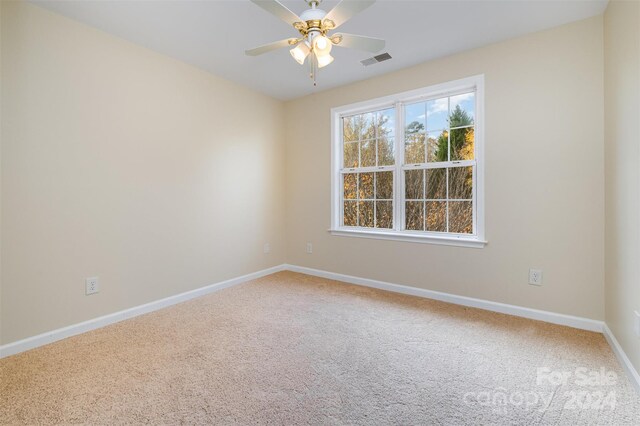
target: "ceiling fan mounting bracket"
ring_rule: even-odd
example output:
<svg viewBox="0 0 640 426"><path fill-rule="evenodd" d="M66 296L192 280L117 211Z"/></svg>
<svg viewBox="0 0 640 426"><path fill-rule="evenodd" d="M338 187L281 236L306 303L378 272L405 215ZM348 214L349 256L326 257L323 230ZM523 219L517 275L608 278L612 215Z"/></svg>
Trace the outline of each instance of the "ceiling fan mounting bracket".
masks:
<svg viewBox="0 0 640 426"><path fill-rule="evenodd" d="M322 34L320 35L326 36L328 32L335 28L335 24L332 20L328 19L320 20L322 19L315 19L311 20L308 20L304 22L294 22L293 27L298 31L299 31L303 38L307 37L310 33L314 33L317 35ZM339 41L334 42L335 45L341 41L341 36Z"/></svg>
<svg viewBox="0 0 640 426"><path fill-rule="evenodd" d="M305 22L295 22L293 25L294 28L299 31L303 38L307 37L310 34L320 35L326 36L326 33L331 29L327 27L326 23L321 20L309 20Z"/></svg>
<svg viewBox="0 0 640 426"><path fill-rule="evenodd" d="M327 31L335 28L335 24L332 20L328 19L324 19L323 22L323 28Z"/></svg>
<svg viewBox="0 0 640 426"><path fill-rule="evenodd" d="M336 34L330 37L329 38L334 45L338 45L343 39L343 38L342 34Z"/></svg>
<svg viewBox="0 0 640 426"><path fill-rule="evenodd" d="M293 27L300 32L301 32L307 29L307 23L305 22L295 22L294 24L293 22Z"/></svg>

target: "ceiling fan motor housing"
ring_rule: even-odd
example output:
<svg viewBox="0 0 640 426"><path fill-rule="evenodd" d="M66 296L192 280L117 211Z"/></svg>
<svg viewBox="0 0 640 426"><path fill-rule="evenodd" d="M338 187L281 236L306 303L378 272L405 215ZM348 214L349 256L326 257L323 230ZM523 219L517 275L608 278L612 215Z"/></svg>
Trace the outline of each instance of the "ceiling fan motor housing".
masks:
<svg viewBox="0 0 640 426"><path fill-rule="evenodd" d="M305 10L300 16L300 18L304 21L321 21L327 14L326 12L321 9L313 8L311 9Z"/></svg>
<svg viewBox="0 0 640 426"><path fill-rule="evenodd" d="M324 10L315 8L310 9L306 10L300 15L300 19L306 23L306 28L301 32L308 42L312 43L314 38L318 36L323 34L325 29L323 27L322 22L324 18L327 14Z"/></svg>

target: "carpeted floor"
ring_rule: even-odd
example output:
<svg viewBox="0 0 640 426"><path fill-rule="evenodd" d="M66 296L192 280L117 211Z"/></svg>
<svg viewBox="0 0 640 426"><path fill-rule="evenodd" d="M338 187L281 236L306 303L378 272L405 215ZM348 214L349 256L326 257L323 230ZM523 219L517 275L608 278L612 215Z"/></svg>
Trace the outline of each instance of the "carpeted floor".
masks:
<svg viewBox="0 0 640 426"><path fill-rule="evenodd" d="M144 424L404 424L554 424L640 424L640 397L635 393L602 335L499 314L365 288L289 272L282 272L172 307L0 360L0 424Z"/></svg>

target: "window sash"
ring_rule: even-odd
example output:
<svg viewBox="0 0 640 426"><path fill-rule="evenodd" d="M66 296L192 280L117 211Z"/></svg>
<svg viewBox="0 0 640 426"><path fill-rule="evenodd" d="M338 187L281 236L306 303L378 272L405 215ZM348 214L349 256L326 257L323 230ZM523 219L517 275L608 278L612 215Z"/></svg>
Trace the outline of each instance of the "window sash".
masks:
<svg viewBox="0 0 640 426"><path fill-rule="evenodd" d="M382 166L383 170L378 169L368 171L364 170L350 171L354 169L345 169L340 172L340 204L340 218L339 223L342 228L349 229L369 229L381 231L392 231L396 230L396 217L395 213L397 204L395 190L397 175L395 166ZM344 199L344 176L348 174L375 173L376 172L391 172L393 181L393 191L392 198L376 198L377 192L377 180L374 180L373 189L373 198L366 198ZM373 216L374 218L374 227L362 227L358 226L344 225L344 206L345 202L361 202L364 201L368 201L373 202L374 208ZM377 221L377 201L382 201L386 202L391 201L392 205L393 219L391 228L382 228L376 227ZM359 212L357 212L357 221L359 221ZM357 188L355 193L359 194L359 188Z"/></svg>
<svg viewBox="0 0 640 426"><path fill-rule="evenodd" d="M399 228L394 229L402 232L413 233L428 235L450 235L474 237L478 237L477 218L477 170L475 162L465 166L472 167L472 199L457 199L449 198L449 173L446 173L446 198L438 199L427 198L425 192L425 198L413 199L406 198L405 179L405 171L412 170L443 169L448 169L461 166L456 164L451 167L446 166L442 167L415 167L403 168L401 175L401 184L403 192L399 195L400 199L399 206L401 214ZM406 229L406 201L425 202L447 202L446 215L446 232L424 230L424 231ZM449 231L449 210L448 206L450 202L468 202L472 202L472 233L457 233ZM440 165L446 163L435 163Z"/></svg>

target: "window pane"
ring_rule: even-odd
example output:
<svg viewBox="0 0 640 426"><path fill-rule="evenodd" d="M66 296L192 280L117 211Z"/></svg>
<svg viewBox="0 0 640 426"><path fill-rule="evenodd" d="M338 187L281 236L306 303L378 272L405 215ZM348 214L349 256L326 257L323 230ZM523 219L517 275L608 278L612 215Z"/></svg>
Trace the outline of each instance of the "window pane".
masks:
<svg viewBox="0 0 640 426"><path fill-rule="evenodd" d="M423 181L424 170L409 170L405 172L405 198L410 200L413 199L424 199L424 179Z"/></svg>
<svg viewBox="0 0 640 426"><path fill-rule="evenodd" d="M394 138L384 137L377 140L378 148L378 165L382 166L389 165L393 165L395 162L395 155Z"/></svg>
<svg viewBox="0 0 640 426"><path fill-rule="evenodd" d="M405 203L405 215L406 221L405 228L408 230L424 230L423 201L409 201Z"/></svg>
<svg viewBox="0 0 640 426"><path fill-rule="evenodd" d="M358 209L359 207L358 215L359 221L358 226L363 227L374 227L374 210L373 201L358 201Z"/></svg>
<svg viewBox="0 0 640 426"><path fill-rule="evenodd" d="M463 113L459 117L457 116L456 120L462 119L462 122L467 124L458 124L461 125L472 124L475 116L475 93L469 93L453 96L450 98L452 118L451 123L451 127L457 127L456 122L453 118L459 111Z"/></svg>
<svg viewBox="0 0 640 426"><path fill-rule="evenodd" d="M355 117L343 117L343 141L347 142L348 141L357 141L359 137L358 129L357 131L356 126L356 122Z"/></svg>
<svg viewBox="0 0 640 426"><path fill-rule="evenodd" d="M426 229L429 231L442 232L446 232L446 202L432 201L426 203L427 214L426 223Z"/></svg>
<svg viewBox="0 0 640 426"><path fill-rule="evenodd" d="M451 148L451 161L462 160L470 160L474 159L474 130L472 126L467 128L455 129L451 129L451 136L450 140Z"/></svg>
<svg viewBox="0 0 640 426"><path fill-rule="evenodd" d="M373 199L374 189L373 173L358 173L359 187L359 199Z"/></svg>
<svg viewBox="0 0 640 426"><path fill-rule="evenodd" d="M376 165L376 152L375 154L376 146L376 140L369 140L367 141L362 141L360 144L361 154L360 152L361 158L361 167L371 167Z"/></svg>
<svg viewBox="0 0 640 426"><path fill-rule="evenodd" d="M428 135L428 162L443 162L448 161L448 131L441 131L439 132L430 132Z"/></svg>
<svg viewBox="0 0 640 426"><path fill-rule="evenodd" d="M376 201L376 228L392 228L393 224L393 205L391 201Z"/></svg>
<svg viewBox="0 0 640 426"><path fill-rule="evenodd" d="M446 169L442 168L436 169L426 169L426 199L446 199Z"/></svg>
<svg viewBox="0 0 640 426"><path fill-rule="evenodd" d="M358 142L344 142L344 167L349 168L358 167L358 152L359 146Z"/></svg>
<svg viewBox="0 0 640 426"><path fill-rule="evenodd" d="M449 199L472 199L473 175L473 171L472 167L455 167L448 169L449 177L448 181L449 187Z"/></svg>
<svg viewBox="0 0 640 426"><path fill-rule="evenodd" d="M389 171L390 172L379 172L375 173L376 185L376 199L393 199L393 172Z"/></svg>
<svg viewBox="0 0 640 426"><path fill-rule="evenodd" d="M447 120L449 112L448 98L441 98L439 99L430 100L426 102L427 125L427 131L442 130L447 128L448 126Z"/></svg>
<svg viewBox="0 0 640 426"><path fill-rule="evenodd" d="M356 188L357 180L357 174L343 174L343 183L344 199L356 199L357 193L357 186Z"/></svg>
<svg viewBox="0 0 640 426"><path fill-rule="evenodd" d="M413 134L425 131L425 103L416 103L416 104L405 105L405 134Z"/></svg>
<svg viewBox="0 0 640 426"><path fill-rule="evenodd" d="M472 202L464 201L449 201L449 232L456 233L462 233L471 234L473 231L473 217Z"/></svg>
<svg viewBox="0 0 640 426"><path fill-rule="evenodd" d="M416 164L425 162L425 135L422 133L415 134L410 134L405 135L405 164Z"/></svg>
<svg viewBox="0 0 640 426"><path fill-rule="evenodd" d="M357 201L345 201L344 204L343 222L344 226L357 226Z"/></svg>
<svg viewBox="0 0 640 426"><path fill-rule="evenodd" d="M473 117L469 116L468 112L464 110L458 105L454 109L452 108L449 119L450 128L454 128L459 127L473 125Z"/></svg>
<svg viewBox="0 0 640 426"><path fill-rule="evenodd" d="M378 132L377 137L393 137L395 133L395 108L391 108L386 110L380 111L377 114L377 120Z"/></svg>
<svg viewBox="0 0 640 426"><path fill-rule="evenodd" d="M359 124L359 130L360 140L372 139L375 138L375 130L376 126L375 117L375 113L366 113L360 115L357 121Z"/></svg>

